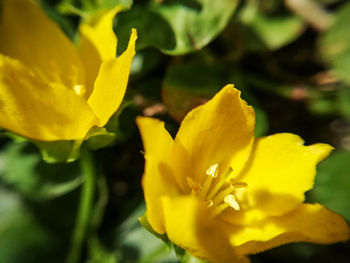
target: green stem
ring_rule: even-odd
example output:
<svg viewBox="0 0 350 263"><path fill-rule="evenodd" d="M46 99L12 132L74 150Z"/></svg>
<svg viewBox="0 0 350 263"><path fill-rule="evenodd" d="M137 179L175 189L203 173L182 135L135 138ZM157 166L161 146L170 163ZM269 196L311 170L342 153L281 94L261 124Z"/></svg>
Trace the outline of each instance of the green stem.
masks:
<svg viewBox="0 0 350 263"><path fill-rule="evenodd" d="M94 194L96 177L95 172L94 161L91 153L87 148L82 147L80 160L81 170L85 180L82 186L81 193L77 215L72 237L70 251L66 263L76 263L80 261L82 247L86 236L91 216L91 212Z"/></svg>

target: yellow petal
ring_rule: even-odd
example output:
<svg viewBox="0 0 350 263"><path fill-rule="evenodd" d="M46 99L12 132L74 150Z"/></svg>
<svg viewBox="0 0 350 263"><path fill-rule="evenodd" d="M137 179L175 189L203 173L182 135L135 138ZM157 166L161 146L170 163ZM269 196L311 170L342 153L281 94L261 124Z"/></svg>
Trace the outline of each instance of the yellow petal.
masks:
<svg viewBox="0 0 350 263"><path fill-rule="evenodd" d="M113 20L117 12L121 10L120 6L104 12L97 17L90 21L85 21L79 26L80 38L79 52L85 67L87 82L87 91L84 97L88 98L93 90L93 85L98 73L101 63L116 56L117 43L117 39L113 30Z"/></svg>
<svg viewBox="0 0 350 263"><path fill-rule="evenodd" d="M147 209L147 218L153 229L162 235L165 231L164 226L164 220L160 200L161 196L172 196L178 194L179 190L173 176L170 166L170 155L173 144L173 140L164 127L164 123L156 119L142 117L138 117L137 121L142 137L144 146L146 163L142 182Z"/></svg>
<svg viewBox="0 0 350 263"><path fill-rule="evenodd" d="M243 255L252 254L291 242L309 242L327 244L342 241L349 239L349 226L339 215L318 204L300 204L296 209L282 216L269 218L257 225L227 228L227 232L231 232L231 244L236 247L236 253Z"/></svg>
<svg viewBox="0 0 350 263"><path fill-rule="evenodd" d="M96 80L94 85L94 89L88 100L88 103L100 120L100 127L104 126L112 115L119 107L125 93L129 76L131 63L135 52L135 42L137 38L136 30L134 28L132 32L127 50L119 57L110 59L102 63Z"/></svg>
<svg viewBox="0 0 350 263"><path fill-rule="evenodd" d="M72 90L60 84L49 84L40 79L36 74L16 60L0 55L0 127L2 127L29 138L44 141L82 139L90 128L97 123L98 120L85 101Z"/></svg>
<svg viewBox="0 0 350 263"><path fill-rule="evenodd" d="M219 163L219 173L223 173L230 162L233 169L233 173L236 174L241 170L249 156L253 140L255 117L254 110L243 101L240 97L240 92L231 85L227 85L209 101L204 105L197 107L188 114L183 121L175 140L174 155L174 164L176 171L176 175L182 183L182 187L184 191L189 192L190 190L186 182L186 177L191 177L198 182L203 182L206 176L206 171L211 165Z"/></svg>
<svg viewBox="0 0 350 263"><path fill-rule="evenodd" d="M253 151L245 169L240 176L241 180L247 183L246 194L247 209L246 215L238 214L235 222L248 223L255 218L259 221L264 214L271 215L281 215L294 208L304 200L304 193L313 187L314 179L316 172L316 165L330 153L333 148L329 145L325 144L316 144L309 146L304 146L303 141L298 135L287 134L278 134L256 139ZM246 217L245 222L240 218L242 215ZM232 216L231 222L236 219Z"/></svg>
<svg viewBox="0 0 350 263"><path fill-rule="evenodd" d="M237 256L234 249L230 244L222 224L217 220L209 215L207 208L198 202L198 199L188 196L180 196L182 197L173 198L163 197L162 200L167 235L172 242L185 249L191 254L197 257L212 263L233 263L231 262L245 263L249 263L249 258L242 256Z"/></svg>
<svg viewBox="0 0 350 263"><path fill-rule="evenodd" d="M61 83L71 88L75 85L85 85L85 78L83 68L78 54L73 45L54 22L48 18L38 6L31 1L27 0L4 0L2 8L2 13L0 17L0 34L2 38L0 42L0 53L20 60L27 66L38 73L48 81Z"/></svg>

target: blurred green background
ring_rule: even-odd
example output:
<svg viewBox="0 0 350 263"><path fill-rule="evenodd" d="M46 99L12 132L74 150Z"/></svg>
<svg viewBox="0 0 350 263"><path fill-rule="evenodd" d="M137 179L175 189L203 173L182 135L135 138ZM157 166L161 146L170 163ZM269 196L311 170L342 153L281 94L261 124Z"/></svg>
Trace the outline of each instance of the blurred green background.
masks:
<svg viewBox="0 0 350 263"><path fill-rule="evenodd" d="M320 142L329 143L335 147L333 154L319 165L314 189L307 193L307 201L323 203L350 222L350 2L345 0L177 0L45 0L37 1L51 18L56 21L72 41L77 41L77 27L79 22L107 8L122 5L124 10L115 18L115 31L118 37L118 55L125 49L132 26L138 30L137 53L134 59L126 97L122 108L108 123L107 130L117 134L105 143L108 147L96 149L93 156L97 177L93 210L86 240L83 245L81 261L91 263L163 263L178 262L174 252L169 250L165 243L150 234L139 225L137 219L145 211L140 181L143 169L142 145L135 122L136 115L152 116L164 120L170 133L175 134L182 119L189 110L209 99L226 84L232 83L242 91L243 98L253 105L257 116L256 137L279 132L289 132L298 134L309 144ZM69 251L71 234L73 230L83 179L79 161L67 163L48 163L43 161L39 150L35 145L2 131L0 145L0 263L64 262ZM326 246L309 244L290 244L251 257L253 262L350 262L350 242Z"/></svg>

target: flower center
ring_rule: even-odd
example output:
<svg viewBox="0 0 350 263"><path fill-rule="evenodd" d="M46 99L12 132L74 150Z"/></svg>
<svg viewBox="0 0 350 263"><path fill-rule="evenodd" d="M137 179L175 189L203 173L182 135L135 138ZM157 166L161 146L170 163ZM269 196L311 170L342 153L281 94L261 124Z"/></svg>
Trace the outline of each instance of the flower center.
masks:
<svg viewBox="0 0 350 263"><path fill-rule="evenodd" d="M191 178L187 176L187 182L192 190L191 195L198 197L202 201L210 208L213 209L214 216L218 215L227 208L230 207L237 211L240 211L240 206L236 197L235 193L237 189L247 187L247 184L243 182L238 182L230 178L233 171L234 170L230 167L223 173L219 177L219 166L217 163L210 166L206 172L207 176L203 184L198 183Z"/></svg>

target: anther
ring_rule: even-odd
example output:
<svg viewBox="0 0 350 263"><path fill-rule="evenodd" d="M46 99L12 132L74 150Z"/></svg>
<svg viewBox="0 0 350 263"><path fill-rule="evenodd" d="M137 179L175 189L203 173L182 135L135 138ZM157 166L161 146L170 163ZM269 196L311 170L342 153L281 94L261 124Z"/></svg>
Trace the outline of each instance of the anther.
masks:
<svg viewBox="0 0 350 263"><path fill-rule="evenodd" d="M75 85L74 84L73 89L76 93L77 94L80 96L83 96L85 94L86 90L84 86L85 85Z"/></svg>
<svg viewBox="0 0 350 263"><path fill-rule="evenodd" d="M228 167L228 169L226 171L218 181L214 188L211 190L208 196L208 199L212 199L221 188L224 184L229 176L230 176L233 171L234 170L230 167Z"/></svg>
<svg viewBox="0 0 350 263"><path fill-rule="evenodd" d="M234 195L232 194L227 195L224 199L225 204L226 203L234 209L238 211L239 209L240 211L240 207L239 204L236 199Z"/></svg>
<svg viewBox="0 0 350 263"><path fill-rule="evenodd" d="M210 166L206 172L206 175L208 175L205 180L203 184L202 190L201 191L199 195L199 196L201 199L205 199L205 198L213 180L215 178L218 176L218 171L219 173L218 167L218 163L215 164Z"/></svg>
<svg viewBox="0 0 350 263"><path fill-rule="evenodd" d="M231 184L229 184L228 187L221 191L214 197L213 201L215 205L218 205L223 202L225 197L233 192L234 188L235 189L233 185Z"/></svg>

